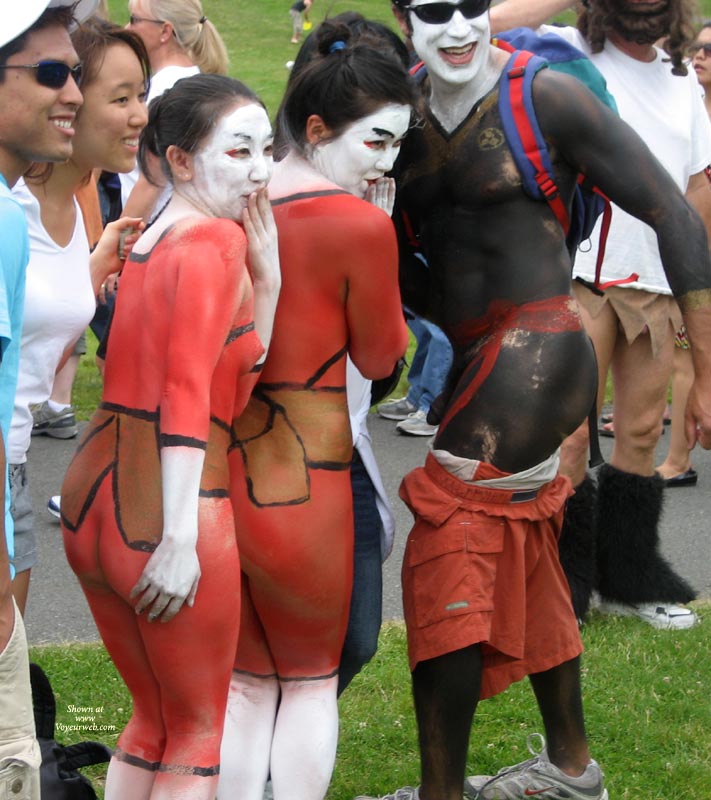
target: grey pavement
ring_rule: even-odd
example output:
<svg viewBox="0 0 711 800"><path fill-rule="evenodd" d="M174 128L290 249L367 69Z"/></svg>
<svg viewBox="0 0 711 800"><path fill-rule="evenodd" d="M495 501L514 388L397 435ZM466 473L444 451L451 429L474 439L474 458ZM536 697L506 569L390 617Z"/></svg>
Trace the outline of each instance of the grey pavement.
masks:
<svg viewBox="0 0 711 800"><path fill-rule="evenodd" d="M39 545L39 565L33 570L26 619L28 638L31 644L76 641L94 641L99 638L81 590L65 559L59 524L45 509L50 495L59 493L63 474L76 446L76 440L64 441L35 436L32 441L28 466L36 514ZM693 463L699 474L698 486L667 490L661 532L663 552L675 567L704 598L711 598L711 453L697 449L693 454ZM410 514L396 495L400 479L407 471L423 463L429 444L429 438L403 436L396 432L394 422L371 415L370 426L376 453L387 490L396 511L397 523L396 543L393 554L384 566L384 615L386 619L399 619L402 615L399 572L405 540L410 524ZM601 439L603 454L609 458L612 444L610 439ZM660 439L659 460L663 459L669 434Z"/></svg>

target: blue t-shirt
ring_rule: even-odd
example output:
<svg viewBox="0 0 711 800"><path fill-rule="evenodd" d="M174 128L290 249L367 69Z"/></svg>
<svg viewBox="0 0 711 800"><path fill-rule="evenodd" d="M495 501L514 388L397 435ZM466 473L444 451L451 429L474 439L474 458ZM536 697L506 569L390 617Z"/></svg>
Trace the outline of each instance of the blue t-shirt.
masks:
<svg viewBox="0 0 711 800"><path fill-rule="evenodd" d="M24 302L26 268L29 258L29 244L27 224L24 212L12 195L3 176L0 174L0 349L3 358L0 364L0 427L5 448L13 412L15 392L17 383ZM5 483L5 530L10 558L14 555L14 527L10 511L10 495L6 468L4 477Z"/></svg>

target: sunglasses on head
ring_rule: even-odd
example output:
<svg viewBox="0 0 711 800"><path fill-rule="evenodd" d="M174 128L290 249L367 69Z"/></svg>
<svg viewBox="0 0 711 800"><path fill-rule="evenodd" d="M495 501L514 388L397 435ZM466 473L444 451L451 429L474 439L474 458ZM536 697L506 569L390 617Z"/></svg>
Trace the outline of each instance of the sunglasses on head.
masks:
<svg viewBox="0 0 711 800"><path fill-rule="evenodd" d="M489 8L491 0L464 0L460 3L438 2L415 6L409 5L405 8L413 13L423 22L430 24L443 24L449 22L456 11L460 11L465 18L472 19L481 15Z"/></svg>
<svg viewBox="0 0 711 800"><path fill-rule="evenodd" d="M35 77L38 84L47 88L58 89L62 88L66 83L71 74L76 84L80 85L82 70L82 64L77 64L73 68L61 61L47 60L35 64L23 65L0 65L0 69L30 69L35 70Z"/></svg>
<svg viewBox="0 0 711 800"><path fill-rule="evenodd" d="M707 43L701 43L697 42L689 46L688 51L689 56L693 57L701 50L703 50L705 56L711 56L711 42Z"/></svg>

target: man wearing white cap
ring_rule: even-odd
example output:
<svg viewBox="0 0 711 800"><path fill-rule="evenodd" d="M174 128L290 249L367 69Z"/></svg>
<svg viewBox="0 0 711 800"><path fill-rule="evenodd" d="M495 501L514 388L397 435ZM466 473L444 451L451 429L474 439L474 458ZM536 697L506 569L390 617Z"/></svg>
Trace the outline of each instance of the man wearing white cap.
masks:
<svg viewBox="0 0 711 800"><path fill-rule="evenodd" d="M26 268L29 252L27 227L24 215L9 190L33 162L65 161L72 153L73 121L83 99L78 87L80 65L68 34L71 26L91 15L98 0L21 0L4 4L0 27L0 443L0 507L6 510L0 517L0 532L0 800L40 800L39 769L41 758L35 735L26 641L23 623L12 598L9 552L12 546L12 520L5 504L6 488L5 441L12 413L17 375Z"/></svg>

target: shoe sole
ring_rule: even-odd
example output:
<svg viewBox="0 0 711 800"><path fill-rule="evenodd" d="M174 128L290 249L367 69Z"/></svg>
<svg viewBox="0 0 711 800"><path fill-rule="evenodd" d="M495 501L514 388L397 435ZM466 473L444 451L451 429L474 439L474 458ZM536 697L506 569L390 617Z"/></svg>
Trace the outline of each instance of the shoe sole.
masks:
<svg viewBox="0 0 711 800"><path fill-rule="evenodd" d="M46 435L52 438L63 439L68 439L76 437L78 434L78 427L74 424L73 426L64 428L54 428L36 431L32 430L32 436Z"/></svg>
<svg viewBox="0 0 711 800"><path fill-rule="evenodd" d="M677 617L678 622L664 621L642 615L625 605L606 602L602 602L598 609L600 613L629 617L633 617L642 621L657 629L664 630L686 630L691 628L696 624L697 620L696 615L692 613L687 616Z"/></svg>
<svg viewBox="0 0 711 800"><path fill-rule="evenodd" d="M402 421L408 418L410 414L400 414L396 413L384 412L377 411L378 416L385 419L389 420L398 421Z"/></svg>
<svg viewBox="0 0 711 800"><path fill-rule="evenodd" d="M425 437L430 437L435 435L437 431L436 429L430 432L407 430L405 430L398 427L396 428L399 434L405 435Z"/></svg>

